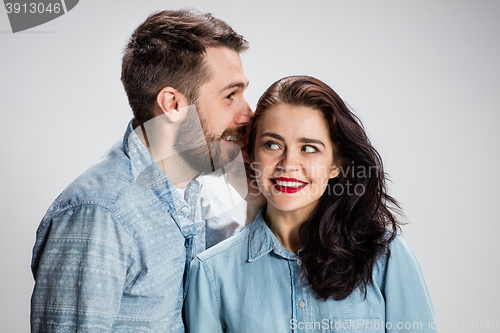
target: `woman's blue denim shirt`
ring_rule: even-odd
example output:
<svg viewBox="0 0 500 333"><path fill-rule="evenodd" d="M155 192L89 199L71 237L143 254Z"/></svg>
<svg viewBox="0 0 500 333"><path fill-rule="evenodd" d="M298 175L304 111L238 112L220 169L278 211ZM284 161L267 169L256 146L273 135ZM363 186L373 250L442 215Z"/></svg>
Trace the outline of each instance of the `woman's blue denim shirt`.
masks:
<svg viewBox="0 0 500 333"><path fill-rule="evenodd" d="M403 238L398 235L390 244L391 256L381 255L374 266L373 283L368 286L366 295L360 288L355 289L346 299L339 301L331 300L323 301L315 297L302 275L301 261L298 256L284 248L264 222L261 211L254 222L237 235L199 254L192 262L191 279L185 305L186 325L190 333L225 332L248 333L316 332L435 332L433 308L421 270L413 253Z"/></svg>

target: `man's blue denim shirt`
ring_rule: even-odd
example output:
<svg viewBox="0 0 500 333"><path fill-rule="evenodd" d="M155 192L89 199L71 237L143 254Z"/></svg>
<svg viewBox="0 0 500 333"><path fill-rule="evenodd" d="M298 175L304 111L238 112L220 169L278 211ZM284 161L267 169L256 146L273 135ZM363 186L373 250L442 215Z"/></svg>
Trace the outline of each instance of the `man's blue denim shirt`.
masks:
<svg viewBox="0 0 500 333"><path fill-rule="evenodd" d="M223 332L239 333L326 332L435 332L433 308L420 267L412 251L402 237L398 235L390 244L391 256L381 255L374 266L372 285L368 285L366 294L358 287L345 299L338 301L331 299L324 301L315 297L304 278L300 258L295 254L284 248L263 220L261 211L254 221L239 234L220 243L200 254L193 261L189 289L185 306L187 328L190 333Z"/></svg>
<svg viewBox="0 0 500 333"><path fill-rule="evenodd" d="M183 198L148 152L134 131L130 122L122 142L115 144L106 154L62 192L48 210L37 231L37 239L33 250L32 271L36 281L31 303L31 327L34 332L183 332L182 307L189 277L189 264L195 255L205 249L205 222L199 219L197 200L199 183L195 180L189 183Z"/></svg>

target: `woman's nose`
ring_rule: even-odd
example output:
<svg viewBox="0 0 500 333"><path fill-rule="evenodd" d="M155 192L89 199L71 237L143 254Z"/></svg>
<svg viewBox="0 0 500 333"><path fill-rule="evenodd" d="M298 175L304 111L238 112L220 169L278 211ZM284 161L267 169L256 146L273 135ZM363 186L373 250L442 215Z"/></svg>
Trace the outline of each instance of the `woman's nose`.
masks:
<svg viewBox="0 0 500 333"><path fill-rule="evenodd" d="M300 162L299 158L296 153L291 151L292 150L285 150L284 155L283 153L282 159L278 165L283 171L296 171L296 170L300 169Z"/></svg>

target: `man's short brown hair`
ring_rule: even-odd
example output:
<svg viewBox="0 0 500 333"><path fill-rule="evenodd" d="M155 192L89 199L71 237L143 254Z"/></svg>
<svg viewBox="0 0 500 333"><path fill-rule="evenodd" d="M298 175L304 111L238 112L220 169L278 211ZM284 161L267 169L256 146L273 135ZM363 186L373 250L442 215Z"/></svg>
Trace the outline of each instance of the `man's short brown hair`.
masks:
<svg viewBox="0 0 500 333"><path fill-rule="evenodd" d="M210 14L206 14L190 9L163 11L151 14L133 33L125 49L123 58L121 79L128 97L135 119L140 124L152 118L157 95L164 87L171 86L186 96L192 104L197 100L199 87L210 79L210 74L204 63L205 51L207 47L226 47L234 50L239 53L248 48L248 42L223 21L214 17Z"/></svg>

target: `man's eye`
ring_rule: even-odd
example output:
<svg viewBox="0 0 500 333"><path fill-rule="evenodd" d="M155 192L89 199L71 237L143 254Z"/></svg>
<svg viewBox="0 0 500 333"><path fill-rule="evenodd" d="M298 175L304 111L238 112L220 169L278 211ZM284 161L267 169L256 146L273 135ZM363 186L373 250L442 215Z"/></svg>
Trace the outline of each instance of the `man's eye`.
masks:
<svg viewBox="0 0 500 333"><path fill-rule="evenodd" d="M232 99L232 98L234 94L234 92L231 93L225 97L228 99Z"/></svg>
<svg viewBox="0 0 500 333"><path fill-rule="evenodd" d="M302 151L308 153L313 153L318 151L315 147L306 145L302 147Z"/></svg>

